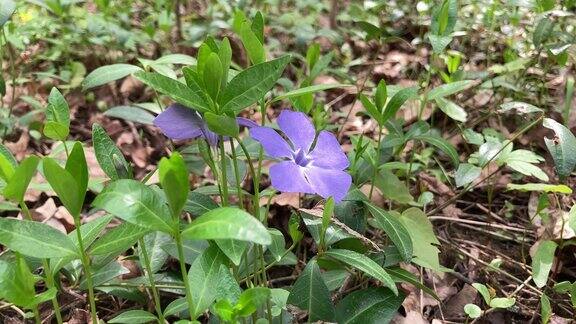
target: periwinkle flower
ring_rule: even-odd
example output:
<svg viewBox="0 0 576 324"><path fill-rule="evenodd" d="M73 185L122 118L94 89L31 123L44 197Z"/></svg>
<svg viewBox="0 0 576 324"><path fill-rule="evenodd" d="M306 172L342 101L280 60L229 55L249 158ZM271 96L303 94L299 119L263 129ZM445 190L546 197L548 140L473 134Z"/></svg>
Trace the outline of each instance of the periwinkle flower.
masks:
<svg viewBox="0 0 576 324"><path fill-rule="evenodd" d="M209 130L207 125L198 112L190 108L176 103L171 105L154 119L154 125L160 128L163 133L168 137L175 140L182 140L198 138L198 137L205 138L211 146L217 146L219 136L215 133ZM248 119L239 117L237 120L238 124L242 126L251 127L257 126L256 123Z"/></svg>
<svg viewBox="0 0 576 324"><path fill-rule="evenodd" d="M276 130L266 127L254 127L250 129L251 136L261 144L269 156L283 160L270 168L270 174L273 187L280 191L285 192L316 193L324 198L332 196L337 203L346 196L352 181L351 176L344 170L349 166L349 162L334 135L327 131L320 131L317 137L315 128L305 114L284 109L279 116L277 121L280 129L288 139L283 138Z"/></svg>

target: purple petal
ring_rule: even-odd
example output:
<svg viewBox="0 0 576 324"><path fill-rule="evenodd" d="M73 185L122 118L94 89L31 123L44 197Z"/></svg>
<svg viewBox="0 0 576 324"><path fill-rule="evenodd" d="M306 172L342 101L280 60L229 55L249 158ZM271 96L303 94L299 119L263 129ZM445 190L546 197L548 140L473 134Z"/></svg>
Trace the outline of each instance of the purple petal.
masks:
<svg viewBox="0 0 576 324"><path fill-rule="evenodd" d="M312 161L312 165L332 169L336 169L341 170L346 169L349 165L349 161L338 142L335 136L331 133L327 131L321 131L318 136L315 146L309 154L309 157Z"/></svg>
<svg viewBox="0 0 576 324"><path fill-rule="evenodd" d="M172 139L179 140L190 139L198 137L203 134L204 122L196 111L178 104L174 104L169 106L166 110L157 116L154 120L154 125L160 128L163 133L168 137Z"/></svg>
<svg viewBox="0 0 576 324"><path fill-rule="evenodd" d="M314 193L314 191L306 179L304 173L304 169L292 161L282 161L270 167L270 173L272 185L273 187L282 192Z"/></svg>
<svg viewBox="0 0 576 324"><path fill-rule="evenodd" d="M257 123L249 119L241 117L237 117L236 119L238 124L241 126L243 126L248 128L257 127L258 125Z"/></svg>
<svg viewBox="0 0 576 324"><path fill-rule="evenodd" d="M340 202L347 194L352 182L352 178L347 172L333 169L323 169L325 168L310 166L312 167L306 167L304 172L312 188L316 193L324 198L333 197L335 202Z"/></svg>
<svg viewBox="0 0 576 324"><path fill-rule="evenodd" d="M295 149L301 148L307 153L315 138L316 133L314 127L307 116L303 113L299 112L295 112L287 110L283 110L280 114L277 121L280 128L293 144Z"/></svg>
<svg viewBox="0 0 576 324"><path fill-rule="evenodd" d="M250 129L250 135L263 146L266 153L270 156L276 158L288 158L292 157L292 150L289 145L276 131L271 128L265 127L255 127Z"/></svg>

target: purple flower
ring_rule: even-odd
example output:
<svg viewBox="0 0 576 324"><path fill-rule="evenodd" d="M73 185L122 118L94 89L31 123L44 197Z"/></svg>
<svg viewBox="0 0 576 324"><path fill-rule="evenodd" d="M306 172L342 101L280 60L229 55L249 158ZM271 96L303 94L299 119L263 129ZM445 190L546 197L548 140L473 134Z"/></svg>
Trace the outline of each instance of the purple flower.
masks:
<svg viewBox="0 0 576 324"><path fill-rule="evenodd" d="M211 146L216 146L218 143L218 135L215 133L209 130L207 125L198 112L192 109L176 103L171 105L154 119L154 125L160 128L163 133L168 137L175 140L183 140L201 137L206 139ZM258 125L256 123L248 119L239 117L237 120L239 125L247 127L253 127Z"/></svg>
<svg viewBox="0 0 576 324"><path fill-rule="evenodd" d="M345 170L349 165L349 161L340 146L335 136L330 132L322 131L317 135L313 125L303 113L284 110L279 116L277 121L281 131L286 135L287 140L272 128L264 127L254 127L250 129L251 136L263 146L265 151L269 156L283 160L270 168L270 174L273 187L283 192L316 193L324 198L333 197L337 203L345 197L352 182L351 176ZM316 138L316 145L312 146Z"/></svg>

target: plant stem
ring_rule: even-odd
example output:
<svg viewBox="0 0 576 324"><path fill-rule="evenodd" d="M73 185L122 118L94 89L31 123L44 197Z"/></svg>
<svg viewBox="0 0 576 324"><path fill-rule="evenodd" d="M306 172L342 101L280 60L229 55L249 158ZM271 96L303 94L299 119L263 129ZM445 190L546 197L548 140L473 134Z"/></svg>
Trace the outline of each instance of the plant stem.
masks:
<svg viewBox="0 0 576 324"><path fill-rule="evenodd" d="M53 274L50 267L48 259L42 259L42 264L44 269L46 284L48 288L55 287L54 278ZM56 318L58 324L62 324L63 322L61 314L60 308L57 297L51 299L54 310ZM20 202L20 206L25 218L31 221L33 220L30 211L24 201Z"/></svg>
<svg viewBox="0 0 576 324"><path fill-rule="evenodd" d="M81 255L81 261L84 269L84 273L86 277L86 281L88 289L90 308L91 316L93 324L97 324L99 323L96 310L95 296L94 293L93 280L90 268L90 260L85 250L83 241L81 231L80 215L75 215L74 218L75 224L78 243Z"/></svg>
<svg viewBox="0 0 576 324"><path fill-rule="evenodd" d="M226 159L223 136L219 136L220 155L221 169L221 174L222 176L220 180L222 191L222 205L224 206L228 206L229 202L228 185L227 180Z"/></svg>
<svg viewBox="0 0 576 324"><path fill-rule="evenodd" d="M242 141L237 137L236 139L243 152L247 159L247 163L249 168L250 174L253 180L254 191L253 200L253 207L256 218L260 219L259 218L259 177L256 176L256 172L253 165L249 154L247 149Z"/></svg>
<svg viewBox="0 0 576 324"><path fill-rule="evenodd" d="M233 140L233 138L230 138L229 141L231 149L233 166L234 170L234 174L236 181L236 187L240 206L243 210L244 207L243 201L244 203L243 197L242 186L242 182L239 171L236 152Z"/></svg>
<svg viewBox="0 0 576 324"><path fill-rule="evenodd" d="M178 253L178 257L180 264L180 268L182 273L182 277L185 288L186 298L188 305L190 315L191 319L194 314L194 310L192 296L192 292L188 278L185 261L183 247L182 238L180 232L176 230L176 233L174 237L176 242Z"/></svg>
<svg viewBox="0 0 576 324"><path fill-rule="evenodd" d="M148 278L150 285L155 304L155 308L160 324L165 324L165 319L161 307L161 303L158 291L156 287L150 260L145 244L144 239L140 237L139 244L144 261L146 274Z"/></svg>
<svg viewBox="0 0 576 324"><path fill-rule="evenodd" d="M372 198L375 183L375 179L377 175L378 171L378 167L380 159L381 149L382 128L382 125L379 125L378 129L379 129L378 137L377 139L376 158L374 167L373 178L371 182L371 184L369 194L369 200L373 199Z"/></svg>
<svg viewBox="0 0 576 324"><path fill-rule="evenodd" d="M35 323L37 324L42 324L41 319L37 304L32 308L35 320ZM26 320L23 321L26 322Z"/></svg>
<svg viewBox="0 0 576 324"><path fill-rule="evenodd" d="M2 36L8 52L10 63L10 67L11 85L12 89L11 98L9 106L9 113L7 118L9 121L12 115L15 102L15 98L16 88L15 86L16 82L16 77L14 56L11 48L9 47L8 42L4 28L2 28ZM6 127L3 134L2 138L2 142L3 142L8 133L8 127ZM0 102L2 99L0 97Z"/></svg>

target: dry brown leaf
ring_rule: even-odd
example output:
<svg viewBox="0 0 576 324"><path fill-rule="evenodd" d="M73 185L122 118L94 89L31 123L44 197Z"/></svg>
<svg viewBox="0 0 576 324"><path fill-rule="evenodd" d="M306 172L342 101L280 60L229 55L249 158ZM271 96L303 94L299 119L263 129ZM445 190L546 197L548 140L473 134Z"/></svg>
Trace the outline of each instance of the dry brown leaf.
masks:
<svg viewBox="0 0 576 324"><path fill-rule="evenodd" d="M406 317L401 316L400 314L396 314L396 316L392 319L391 324L429 324L429 323L423 316L423 315L416 311L411 310L413 311L407 311L406 316Z"/></svg>
<svg viewBox="0 0 576 324"><path fill-rule="evenodd" d="M443 313L446 318L459 318L463 319L467 316L464 312L464 306L470 303L474 303L477 297L478 293L476 289L470 285L465 284L461 290L455 295L448 299L444 305L443 309Z"/></svg>

